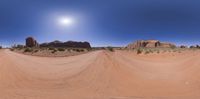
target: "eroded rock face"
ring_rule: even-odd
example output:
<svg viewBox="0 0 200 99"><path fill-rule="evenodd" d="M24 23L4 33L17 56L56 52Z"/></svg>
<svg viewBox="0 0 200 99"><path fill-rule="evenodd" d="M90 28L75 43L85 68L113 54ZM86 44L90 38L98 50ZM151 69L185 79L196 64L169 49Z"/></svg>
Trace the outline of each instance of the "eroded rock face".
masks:
<svg viewBox="0 0 200 99"><path fill-rule="evenodd" d="M57 40L52 42L46 43L44 43L40 44L40 47L65 47L78 48L91 48L90 43L86 42L80 42L72 41L62 42Z"/></svg>
<svg viewBox="0 0 200 99"><path fill-rule="evenodd" d="M175 44L167 43L160 43L160 46L158 47L165 48L175 48L177 46Z"/></svg>
<svg viewBox="0 0 200 99"><path fill-rule="evenodd" d="M141 41L137 41L128 45L127 48L130 49L143 47L144 48L155 48L159 47L164 48L168 48L177 47L173 44L169 43L164 43L157 40L139 40Z"/></svg>
<svg viewBox="0 0 200 99"><path fill-rule="evenodd" d="M26 47L38 47L39 45L36 40L32 37L28 37L27 39L26 37Z"/></svg>

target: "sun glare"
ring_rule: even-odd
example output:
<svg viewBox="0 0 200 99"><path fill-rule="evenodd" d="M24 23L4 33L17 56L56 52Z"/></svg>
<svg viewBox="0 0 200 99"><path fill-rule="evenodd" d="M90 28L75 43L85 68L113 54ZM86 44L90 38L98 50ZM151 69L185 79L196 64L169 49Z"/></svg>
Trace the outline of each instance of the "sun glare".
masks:
<svg viewBox="0 0 200 99"><path fill-rule="evenodd" d="M71 18L65 17L59 19L59 24L66 26L69 26L73 24L74 22L75 21Z"/></svg>

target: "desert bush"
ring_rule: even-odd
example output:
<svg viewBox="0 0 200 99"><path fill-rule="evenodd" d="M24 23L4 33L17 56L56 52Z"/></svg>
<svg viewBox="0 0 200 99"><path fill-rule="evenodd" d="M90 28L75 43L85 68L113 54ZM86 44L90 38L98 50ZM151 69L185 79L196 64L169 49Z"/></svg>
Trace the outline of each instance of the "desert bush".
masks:
<svg viewBox="0 0 200 99"><path fill-rule="evenodd" d="M65 48L58 48L58 51L65 51Z"/></svg>
<svg viewBox="0 0 200 99"><path fill-rule="evenodd" d="M90 50L87 49L82 49L86 52Z"/></svg>
<svg viewBox="0 0 200 99"><path fill-rule="evenodd" d="M72 51L79 52L89 51L86 49L72 49ZM71 50L70 49L70 51L71 51Z"/></svg>
<svg viewBox="0 0 200 99"><path fill-rule="evenodd" d="M34 50L31 48L27 48L23 51L26 52L32 52Z"/></svg>
<svg viewBox="0 0 200 99"><path fill-rule="evenodd" d="M84 49L80 49L80 52L84 52Z"/></svg>
<svg viewBox="0 0 200 99"><path fill-rule="evenodd" d="M20 50L24 48L26 46L22 45L16 45L16 48L20 49Z"/></svg>
<svg viewBox="0 0 200 99"><path fill-rule="evenodd" d="M76 49L76 52L80 52L80 49Z"/></svg>
<svg viewBox="0 0 200 99"><path fill-rule="evenodd" d="M102 50L106 50L105 46L104 48L103 46L101 49L100 47L100 51L102 48Z"/></svg>
<svg viewBox="0 0 200 99"><path fill-rule="evenodd" d="M67 49L68 52L71 52L71 49Z"/></svg>
<svg viewBox="0 0 200 99"><path fill-rule="evenodd" d="M150 53L154 53L153 50L149 50Z"/></svg>
<svg viewBox="0 0 200 99"><path fill-rule="evenodd" d="M137 49L137 54L141 54L142 53L142 49Z"/></svg>
<svg viewBox="0 0 200 99"><path fill-rule="evenodd" d="M51 47L49 48L47 49L49 50L55 50L55 48Z"/></svg>
<svg viewBox="0 0 200 99"><path fill-rule="evenodd" d="M13 47L12 49L11 47L10 51L14 51Z"/></svg>
<svg viewBox="0 0 200 99"><path fill-rule="evenodd" d="M114 52L114 49L111 47L107 47L108 50L112 52Z"/></svg>
<svg viewBox="0 0 200 99"><path fill-rule="evenodd" d="M145 54L149 54L151 52L147 50L146 52L145 50Z"/></svg>
<svg viewBox="0 0 200 99"><path fill-rule="evenodd" d="M71 49L74 51L76 51L76 49Z"/></svg>
<svg viewBox="0 0 200 99"><path fill-rule="evenodd" d="M55 49L50 53L54 53L58 51Z"/></svg>
<svg viewBox="0 0 200 99"><path fill-rule="evenodd" d="M88 48L85 50L90 51L92 50L92 48Z"/></svg>
<svg viewBox="0 0 200 99"><path fill-rule="evenodd" d="M40 50L37 49L33 52L38 52Z"/></svg>
<svg viewBox="0 0 200 99"><path fill-rule="evenodd" d="M158 53L160 53L159 49L157 52Z"/></svg>

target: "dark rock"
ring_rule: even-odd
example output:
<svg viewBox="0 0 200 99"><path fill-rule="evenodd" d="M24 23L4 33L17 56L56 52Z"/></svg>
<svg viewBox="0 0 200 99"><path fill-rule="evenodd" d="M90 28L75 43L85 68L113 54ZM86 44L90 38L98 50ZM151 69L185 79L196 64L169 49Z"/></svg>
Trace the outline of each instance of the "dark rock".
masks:
<svg viewBox="0 0 200 99"><path fill-rule="evenodd" d="M90 43L86 42L80 42L72 41L62 42L57 40L52 42L46 43L44 43L40 44L40 47L62 47L77 48L91 48Z"/></svg>
<svg viewBox="0 0 200 99"><path fill-rule="evenodd" d="M26 37L26 47L38 47L39 45L36 40L32 37L28 37L27 39Z"/></svg>
<svg viewBox="0 0 200 99"><path fill-rule="evenodd" d="M198 45L196 45L196 48L200 48L200 46Z"/></svg>
<svg viewBox="0 0 200 99"><path fill-rule="evenodd" d="M194 46L193 44L192 46L189 47L192 48L198 48L199 50L200 46L198 45Z"/></svg>
<svg viewBox="0 0 200 99"><path fill-rule="evenodd" d="M190 48L197 48L194 46L190 46Z"/></svg>
<svg viewBox="0 0 200 99"><path fill-rule="evenodd" d="M187 48L187 46L181 45L180 48Z"/></svg>

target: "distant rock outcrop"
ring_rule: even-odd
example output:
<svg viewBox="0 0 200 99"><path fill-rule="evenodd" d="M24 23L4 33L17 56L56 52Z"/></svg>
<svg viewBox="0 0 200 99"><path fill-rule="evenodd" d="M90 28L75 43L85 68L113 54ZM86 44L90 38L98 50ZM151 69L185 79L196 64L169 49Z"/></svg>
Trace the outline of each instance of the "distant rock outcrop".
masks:
<svg viewBox="0 0 200 99"><path fill-rule="evenodd" d="M183 45L181 45L180 48L189 48L187 46Z"/></svg>
<svg viewBox="0 0 200 99"><path fill-rule="evenodd" d="M78 48L91 48L90 43L86 42L80 42L72 41L62 42L57 40L52 42L46 43L44 43L40 44L40 47L65 47Z"/></svg>
<svg viewBox="0 0 200 99"><path fill-rule="evenodd" d="M196 48L200 48L200 46L198 45L196 45Z"/></svg>
<svg viewBox="0 0 200 99"><path fill-rule="evenodd" d="M38 47L39 45L36 40L32 37L28 37L27 39L26 37L26 47Z"/></svg>
<svg viewBox="0 0 200 99"><path fill-rule="evenodd" d="M192 45L192 46L189 47L191 48L196 48L196 47Z"/></svg>
<svg viewBox="0 0 200 99"><path fill-rule="evenodd" d="M196 48L200 49L200 46L198 45L194 46L193 44L192 46L189 47L192 48Z"/></svg>
<svg viewBox="0 0 200 99"><path fill-rule="evenodd" d="M158 48L156 47L165 48L170 48L177 47L173 44L169 43L164 43L157 40L140 40L138 41L137 41L128 45L127 47L128 49L139 48L143 47L144 48Z"/></svg>
<svg viewBox="0 0 200 99"><path fill-rule="evenodd" d="M160 43L160 46L157 47L166 48L175 48L176 46L177 45L170 43L165 43L167 42L163 43Z"/></svg>

